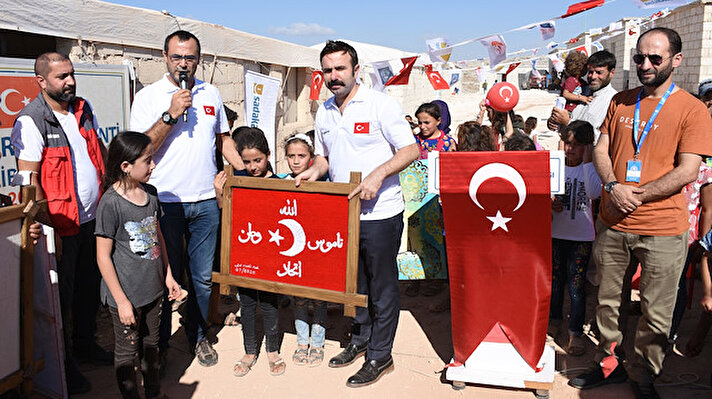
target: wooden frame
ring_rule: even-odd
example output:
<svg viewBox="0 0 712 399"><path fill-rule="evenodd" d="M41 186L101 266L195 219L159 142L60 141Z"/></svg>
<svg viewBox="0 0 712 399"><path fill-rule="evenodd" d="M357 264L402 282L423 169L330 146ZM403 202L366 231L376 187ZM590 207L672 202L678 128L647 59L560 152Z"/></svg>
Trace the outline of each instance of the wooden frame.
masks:
<svg viewBox="0 0 712 399"><path fill-rule="evenodd" d="M34 277L34 245L29 234L29 228L36 216L44 220L46 215L47 209L46 201L35 202L35 186L24 186L22 190L22 203L6 207L0 209L0 223L16 220L22 220L21 234L20 263L20 293L21 297L20 304L20 339L21 343L20 354L21 369L10 374L4 378L0 379L0 395L19 386L23 396L29 396L32 391L32 379L34 374L43 368L43 360L34 361L33 325L34 321L33 297Z"/></svg>
<svg viewBox="0 0 712 399"><path fill-rule="evenodd" d="M307 193L337 194L346 196L356 188L360 182L360 173L352 172L348 183L311 182L307 181L302 182L299 187L295 186L293 181L276 179L264 179L240 176L233 176L232 168L228 166L225 171L228 177L224 187L222 216L220 273L213 273L213 281L220 284L222 293L229 293L229 286L236 286L344 304L344 314L351 317L355 316L355 306L367 307L367 295L357 294L359 234L360 226L360 201L358 195L348 201L348 236L346 240L347 256L345 288L344 292L308 287L241 276L230 275L231 261L231 245L233 188L249 188L263 190L289 191Z"/></svg>

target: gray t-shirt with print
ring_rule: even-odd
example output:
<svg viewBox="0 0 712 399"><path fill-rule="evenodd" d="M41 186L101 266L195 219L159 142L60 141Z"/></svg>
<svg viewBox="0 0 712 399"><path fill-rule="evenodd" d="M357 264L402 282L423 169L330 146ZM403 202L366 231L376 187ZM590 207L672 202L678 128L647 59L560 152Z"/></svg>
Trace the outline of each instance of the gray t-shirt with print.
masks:
<svg viewBox="0 0 712 399"><path fill-rule="evenodd" d="M148 194L148 202L143 205L137 205L120 196L111 186L103 195L97 208L95 235L110 238L114 241L112 259L122 289L134 307L140 307L148 304L159 298L163 294L164 284L164 276L158 232L158 224L161 211L155 187L147 184L143 186ZM103 278L101 284L101 301L109 306L118 307Z"/></svg>

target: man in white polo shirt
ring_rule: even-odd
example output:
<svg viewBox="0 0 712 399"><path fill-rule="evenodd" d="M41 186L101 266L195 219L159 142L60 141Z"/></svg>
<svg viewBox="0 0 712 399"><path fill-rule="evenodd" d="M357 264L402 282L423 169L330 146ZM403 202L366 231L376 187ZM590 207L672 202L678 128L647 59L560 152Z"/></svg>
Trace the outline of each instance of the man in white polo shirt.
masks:
<svg viewBox="0 0 712 399"><path fill-rule="evenodd" d="M216 87L194 77L200 58L200 42L191 32L179 30L166 37L163 54L168 72L163 78L138 92L132 106L130 125L132 130L144 132L151 138L155 152L153 156L156 166L149 182L157 188L163 212L160 223L167 247L173 275L181 277L182 245L185 237L189 263L188 273L190 277L187 319L185 323L186 334L200 365L211 366L217 364L218 356L206 336L213 261L216 244L219 216L213 183L217 171L215 152L217 147L235 168L243 167L229 134L229 128L220 95ZM171 331L171 305L164 295L159 344L162 366L165 366L165 356Z"/></svg>
<svg viewBox="0 0 712 399"><path fill-rule="evenodd" d="M359 308L353 321L351 341L342 352L330 360L329 367L343 367L349 365L359 356L366 353L366 361L360 370L348 379L346 386L353 387L368 386L394 367L391 352L398 320L400 303L396 257L402 233L404 204L399 181L398 173L417 158L419 153L414 137L398 103L387 95L356 84L356 75L359 69L357 54L354 48L342 41L329 41L321 53L321 64L327 86L334 96L321 105L316 115L315 126L315 152L317 156L312 166L296 178L296 185L302 180L315 180L328 172L334 182L348 182L351 170L362 172L363 181L348 197L359 195L361 202L358 281L358 292L369 296L369 308Z"/></svg>

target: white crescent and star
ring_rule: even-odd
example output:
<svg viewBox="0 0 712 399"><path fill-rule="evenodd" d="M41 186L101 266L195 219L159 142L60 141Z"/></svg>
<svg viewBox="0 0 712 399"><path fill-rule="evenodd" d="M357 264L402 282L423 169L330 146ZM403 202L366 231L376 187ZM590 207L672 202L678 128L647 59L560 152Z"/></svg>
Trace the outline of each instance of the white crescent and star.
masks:
<svg viewBox="0 0 712 399"><path fill-rule="evenodd" d="M292 257L297 255L303 251L306 245L306 240L305 233L301 225L295 219L282 219L277 222L289 229L293 237L293 243L291 247L279 253L285 256ZM275 241L279 245L278 241L282 238L279 234L279 229L275 233L269 232L272 237L270 238L270 242Z"/></svg>
<svg viewBox="0 0 712 399"><path fill-rule="evenodd" d="M477 194L480 187L486 180L497 177L505 180L509 182L515 187L518 197L518 201L517 205L513 210L513 212L517 211L524 203L526 199L526 185L520 173L512 167L503 163L489 163L479 168L472 176L469 187L469 195L474 204L483 210L485 210L477 198ZM485 216L493 223L491 231L493 231L499 227L508 233L507 224L512 218L503 217L499 209L495 216Z"/></svg>
<svg viewBox="0 0 712 399"><path fill-rule="evenodd" d="M313 85L315 89L317 88L319 83L321 82L322 78L322 76L318 74L316 76L315 74L313 81Z"/></svg>
<svg viewBox="0 0 712 399"><path fill-rule="evenodd" d="M9 94L13 93L22 94L15 89L10 88L3 91L0 95L0 109L5 113L10 116L17 115L21 110L13 111L7 107L7 103L6 99ZM30 100L29 98L23 96L23 100L21 101L25 106L29 104Z"/></svg>
<svg viewBox="0 0 712 399"><path fill-rule="evenodd" d="M439 76L436 72L431 72L429 75L431 78L432 79L436 81L437 84L440 80L441 80Z"/></svg>
<svg viewBox="0 0 712 399"><path fill-rule="evenodd" d="M511 96L513 96L514 93L511 87L507 86L502 86L499 91L499 95L504 99L505 103L509 103ZM506 90L509 91L509 96L504 96L502 92Z"/></svg>

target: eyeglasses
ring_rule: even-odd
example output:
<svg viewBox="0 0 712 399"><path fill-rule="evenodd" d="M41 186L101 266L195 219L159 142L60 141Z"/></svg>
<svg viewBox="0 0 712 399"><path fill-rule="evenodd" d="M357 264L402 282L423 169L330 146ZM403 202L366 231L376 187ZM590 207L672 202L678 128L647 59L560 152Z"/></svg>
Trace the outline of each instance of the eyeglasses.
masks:
<svg viewBox="0 0 712 399"><path fill-rule="evenodd" d="M664 58L660 55L654 54L636 54L632 56L634 63L638 65L642 64L645 61L646 57L654 66L658 66L662 64L666 60L674 56Z"/></svg>
<svg viewBox="0 0 712 399"><path fill-rule="evenodd" d="M180 63L181 60L184 60L189 64L195 63L197 61L198 57L194 55L183 55L173 54L169 56L169 58L173 63Z"/></svg>

